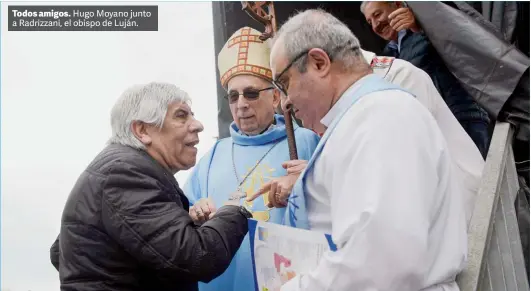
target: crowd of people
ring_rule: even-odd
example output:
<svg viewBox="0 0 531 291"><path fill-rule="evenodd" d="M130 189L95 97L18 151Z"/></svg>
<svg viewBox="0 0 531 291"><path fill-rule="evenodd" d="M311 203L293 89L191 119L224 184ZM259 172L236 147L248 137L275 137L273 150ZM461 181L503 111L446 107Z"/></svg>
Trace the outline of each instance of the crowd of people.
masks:
<svg viewBox="0 0 531 291"><path fill-rule="evenodd" d="M467 224L471 216L488 149L490 120L488 114L463 88L431 46L409 9L390 2L363 2L361 10L374 32L389 42L381 56L366 50L349 28L334 16L322 10L311 9L296 14L283 24L271 42L261 41L260 32L248 27L239 28L228 40L218 55L218 71L234 121L230 126L230 137L220 140L196 163L198 135L204 128L194 116L188 94L172 84L155 82L130 88L118 99L111 113L112 135L107 146L80 176L65 205L59 234L50 251L51 261L58 271L62 290L208 290L239 291L256 290L248 231L248 218L331 234L338 251L325 253L315 270L303 275L297 275L282 286L281 290L395 290L459 290L455 279L467 264ZM290 160L284 116L274 113L279 104L284 109L290 108L303 127L295 125L294 131L299 160ZM175 173L194 168L182 189L174 177Z"/></svg>

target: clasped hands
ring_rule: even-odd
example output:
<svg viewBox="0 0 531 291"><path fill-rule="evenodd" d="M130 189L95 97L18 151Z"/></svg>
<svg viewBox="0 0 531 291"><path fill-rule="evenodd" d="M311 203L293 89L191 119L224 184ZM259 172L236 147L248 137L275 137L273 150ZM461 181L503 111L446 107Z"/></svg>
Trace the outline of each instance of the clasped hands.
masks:
<svg viewBox="0 0 531 291"><path fill-rule="evenodd" d="M214 201L210 198L202 198L195 203L189 210L189 214L192 220L197 224L201 224L212 218L215 214L217 210ZM229 200L223 204L226 205L232 205L239 206L239 200Z"/></svg>
<svg viewBox="0 0 531 291"><path fill-rule="evenodd" d="M292 160L283 163L282 166L287 171L287 175L273 179L265 184L255 193L246 199L249 202L254 200L258 197L267 193L269 201L267 207L286 207L288 198L298 177L307 166L307 161L303 160ZM189 215L195 223L201 224L212 218L217 210L213 200L210 198L202 198L193 205L189 210ZM227 205L239 205L239 201L235 200L230 200L224 204Z"/></svg>

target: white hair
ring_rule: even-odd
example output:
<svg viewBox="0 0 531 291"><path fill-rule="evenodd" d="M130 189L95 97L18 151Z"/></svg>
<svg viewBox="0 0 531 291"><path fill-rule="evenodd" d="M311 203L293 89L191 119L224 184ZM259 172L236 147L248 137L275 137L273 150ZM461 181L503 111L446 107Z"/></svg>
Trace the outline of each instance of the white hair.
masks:
<svg viewBox="0 0 531 291"><path fill-rule="evenodd" d="M177 102L190 104L191 100L187 92L182 90L173 84L152 82L148 84L134 86L129 88L122 94L113 107L111 113L111 119L112 135L109 141L112 144L120 144L139 149L145 149L144 144L137 139L132 130L132 122L137 121L155 125L162 128L168 108L171 104Z"/></svg>
<svg viewBox="0 0 531 291"><path fill-rule="evenodd" d="M288 60L292 60L305 50L316 48L320 48L329 54L330 58L342 64L344 69L350 70L354 68L356 64L361 58L361 54L359 49L360 45L359 41L349 28L342 22L326 11L319 9L309 9L290 18L280 29L276 36L275 41L282 39ZM301 60L293 64L302 74L306 69L305 56Z"/></svg>

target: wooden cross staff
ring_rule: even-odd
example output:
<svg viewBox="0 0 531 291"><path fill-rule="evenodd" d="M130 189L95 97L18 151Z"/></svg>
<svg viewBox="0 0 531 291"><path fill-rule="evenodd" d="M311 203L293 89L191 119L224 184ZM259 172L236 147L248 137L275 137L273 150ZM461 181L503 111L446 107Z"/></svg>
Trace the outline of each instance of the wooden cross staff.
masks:
<svg viewBox="0 0 531 291"><path fill-rule="evenodd" d="M274 36L277 30L276 23L276 19L273 1L242 1L242 9L251 17L265 26L265 31L261 34L260 39L264 41ZM290 108L282 112L285 119L285 124L287 135L290 158L292 160L298 159L298 155L297 151L292 118Z"/></svg>

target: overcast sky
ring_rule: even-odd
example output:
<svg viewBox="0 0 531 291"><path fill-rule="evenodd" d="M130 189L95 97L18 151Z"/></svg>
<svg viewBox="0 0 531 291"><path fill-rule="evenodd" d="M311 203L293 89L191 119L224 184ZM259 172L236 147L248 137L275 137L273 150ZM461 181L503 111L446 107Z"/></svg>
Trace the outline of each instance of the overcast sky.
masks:
<svg viewBox="0 0 531 291"><path fill-rule="evenodd" d="M192 108L206 128L200 136L199 157L213 145L217 130L215 56L213 38L211 2L150 3L159 5L159 32L7 32L7 6L14 3L2 2L1 66L1 238L1 289L13 291L59 291L58 274L49 261L49 249L60 229L60 219L65 201L78 176L105 144L111 132L109 117L110 109L123 90L132 85L154 81L172 82L189 92L194 102ZM177 173L178 183L183 184L188 172ZM45 4L70 4L45 2Z"/></svg>

